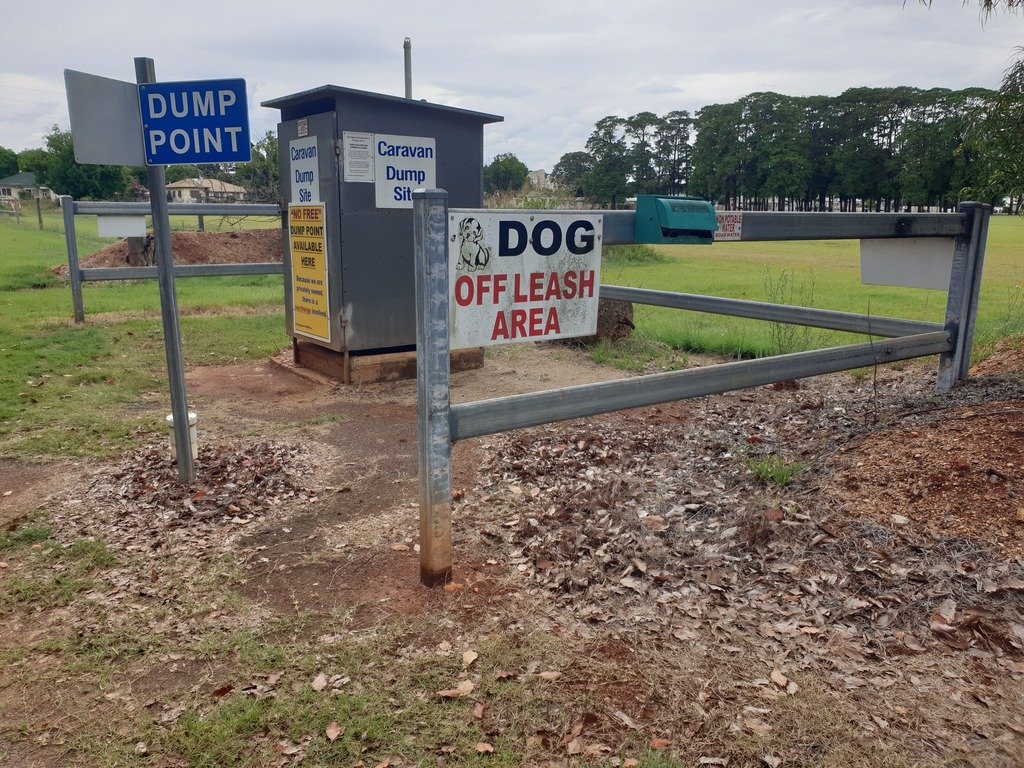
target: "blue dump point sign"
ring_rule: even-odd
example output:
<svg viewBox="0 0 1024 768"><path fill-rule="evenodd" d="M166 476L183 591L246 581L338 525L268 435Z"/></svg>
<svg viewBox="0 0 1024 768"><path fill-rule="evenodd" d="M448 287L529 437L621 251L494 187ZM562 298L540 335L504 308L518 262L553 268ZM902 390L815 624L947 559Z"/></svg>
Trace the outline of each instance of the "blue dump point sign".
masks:
<svg viewBox="0 0 1024 768"><path fill-rule="evenodd" d="M144 151L147 165L208 164L247 162L251 159L250 136L245 83L244 79L217 80L139 84L139 101L143 127Z"/></svg>

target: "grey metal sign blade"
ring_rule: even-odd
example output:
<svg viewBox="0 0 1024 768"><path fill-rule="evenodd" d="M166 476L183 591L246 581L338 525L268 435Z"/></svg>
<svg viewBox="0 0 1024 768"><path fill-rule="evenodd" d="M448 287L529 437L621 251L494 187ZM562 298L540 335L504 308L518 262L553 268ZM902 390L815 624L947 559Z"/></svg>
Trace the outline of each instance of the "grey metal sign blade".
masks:
<svg viewBox="0 0 1024 768"><path fill-rule="evenodd" d="M108 165L145 166L141 117L138 101L137 84L66 69L64 73L75 158L78 163Z"/></svg>

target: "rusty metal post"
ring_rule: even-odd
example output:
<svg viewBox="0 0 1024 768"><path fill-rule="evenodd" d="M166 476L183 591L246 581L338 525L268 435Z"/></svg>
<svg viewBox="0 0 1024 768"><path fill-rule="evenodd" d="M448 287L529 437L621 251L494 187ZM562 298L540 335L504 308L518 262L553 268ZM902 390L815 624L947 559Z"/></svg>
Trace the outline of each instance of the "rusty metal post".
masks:
<svg viewBox="0 0 1024 768"><path fill-rule="evenodd" d="M450 581L452 567L451 544L450 362L448 308L448 195L446 191L435 189L413 191L415 288L417 320L417 335L418 475L419 479L421 582L429 587Z"/></svg>

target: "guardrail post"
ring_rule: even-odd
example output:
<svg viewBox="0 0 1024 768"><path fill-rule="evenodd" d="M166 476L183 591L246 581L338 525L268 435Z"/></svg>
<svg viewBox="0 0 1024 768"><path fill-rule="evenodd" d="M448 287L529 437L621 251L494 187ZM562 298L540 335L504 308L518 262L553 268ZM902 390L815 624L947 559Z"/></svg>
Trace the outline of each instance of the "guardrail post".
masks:
<svg viewBox="0 0 1024 768"><path fill-rule="evenodd" d="M936 388L940 392L947 392L957 383L965 381L968 375L978 304L986 241L991 213L991 206L973 202L963 202L958 207L958 211L966 216L966 233L956 237L947 303L945 328L954 334L955 344L953 351L940 356Z"/></svg>
<svg viewBox="0 0 1024 768"><path fill-rule="evenodd" d="M69 276L74 310L74 321L79 324L84 323L84 309L81 274L78 258L77 237L75 223L74 199L70 196L60 196L60 203L62 212L66 243Z"/></svg>
<svg viewBox="0 0 1024 768"><path fill-rule="evenodd" d="M420 518L420 564L421 582L428 586L443 584L451 579L451 461L450 416L450 369L448 303L448 193L442 189L420 190L413 191L415 288L417 320L417 351L418 465Z"/></svg>

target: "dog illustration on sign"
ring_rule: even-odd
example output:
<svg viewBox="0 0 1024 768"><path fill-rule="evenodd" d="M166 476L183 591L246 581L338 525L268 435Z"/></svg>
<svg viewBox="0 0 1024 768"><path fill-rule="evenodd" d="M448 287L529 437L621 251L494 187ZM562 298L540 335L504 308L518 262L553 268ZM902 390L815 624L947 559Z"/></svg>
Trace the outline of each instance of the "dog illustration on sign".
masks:
<svg viewBox="0 0 1024 768"><path fill-rule="evenodd" d="M475 218L468 217L461 220L458 226L459 248L459 262L457 266L459 270L464 268L468 271L474 271L485 268L489 263L491 255L491 250L484 242L484 237L481 225Z"/></svg>

